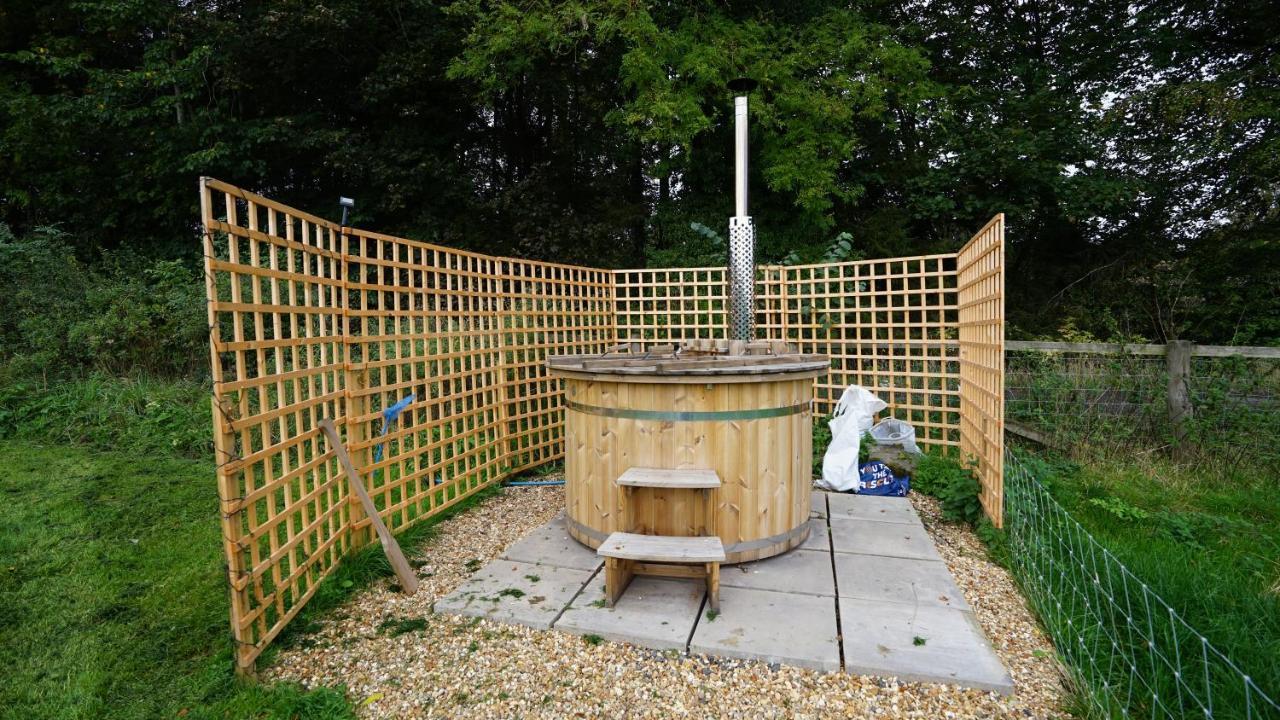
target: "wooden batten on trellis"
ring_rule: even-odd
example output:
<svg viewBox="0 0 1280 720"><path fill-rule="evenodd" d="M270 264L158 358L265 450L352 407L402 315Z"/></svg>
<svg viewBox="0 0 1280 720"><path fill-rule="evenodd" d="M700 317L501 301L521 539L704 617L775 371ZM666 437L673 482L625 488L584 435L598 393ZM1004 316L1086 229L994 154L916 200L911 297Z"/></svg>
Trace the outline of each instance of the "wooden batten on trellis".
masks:
<svg viewBox="0 0 1280 720"><path fill-rule="evenodd" d="M303 606L344 555L372 541L370 523L319 430L320 418L333 418L386 525L398 532L511 475L563 457L563 399L559 381L547 376L546 356L600 353L617 342L666 343L727 337L726 268L611 270L488 256L345 227L216 180L200 181L213 376L214 433L237 667L250 672L255 659ZM998 524L1001 520L1003 432L1003 216L997 216L955 254L798 266L758 266L755 323L761 340L785 340L801 353L830 355L831 371L814 384L815 410L829 414L844 387L860 383L887 401L889 414L915 424L920 444L957 452L976 463L985 509ZM381 411L412 393L417 398L383 437Z"/></svg>

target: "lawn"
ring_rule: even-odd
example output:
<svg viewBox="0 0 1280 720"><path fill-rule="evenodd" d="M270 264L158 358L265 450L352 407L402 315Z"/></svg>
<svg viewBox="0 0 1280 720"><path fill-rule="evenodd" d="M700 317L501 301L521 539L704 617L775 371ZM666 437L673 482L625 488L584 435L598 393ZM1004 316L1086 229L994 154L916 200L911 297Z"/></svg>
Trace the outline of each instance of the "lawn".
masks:
<svg viewBox="0 0 1280 720"><path fill-rule="evenodd" d="M240 685L231 672L227 600L212 470L208 462L9 440L0 441L0 661L7 673L0 685L0 716L16 718L351 718L351 709L340 688L306 692L293 685Z"/></svg>
<svg viewBox="0 0 1280 720"><path fill-rule="evenodd" d="M1275 698L1280 691L1280 487L1275 470L1260 464L1209 464L1184 465L1138 453L1097 457L1074 461L1043 453L1020 452L1020 458L1058 501L1102 543L1214 645L1253 677L1258 686Z"/></svg>

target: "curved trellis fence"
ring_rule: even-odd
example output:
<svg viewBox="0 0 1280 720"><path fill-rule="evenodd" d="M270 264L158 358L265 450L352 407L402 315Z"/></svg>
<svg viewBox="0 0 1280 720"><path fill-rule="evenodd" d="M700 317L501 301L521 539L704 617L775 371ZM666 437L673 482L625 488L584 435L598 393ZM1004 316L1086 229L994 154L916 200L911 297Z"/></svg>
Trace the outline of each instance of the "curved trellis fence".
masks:
<svg viewBox="0 0 1280 720"><path fill-rule="evenodd" d="M1014 453L1008 452L1005 459L1005 510L1012 568L1021 588L1044 625L1083 695L1099 716L1178 720L1189 718L1256 720L1280 718L1280 705L1135 574L1068 513Z"/></svg>
<svg viewBox="0 0 1280 720"><path fill-rule="evenodd" d="M561 389L542 367L548 354L599 353L619 342L724 338L727 297L724 268L609 270L487 256L341 226L207 177L200 184L213 375L215 447L237 666L250 671L257 656L299 611L344 555L373 541L369 520L317 428L320 418L334 418L384 522L397 531L433 515L511 474L564 456ZM1003 217L996 217L956 254L805 266L760 266L757 315L760 339L787 341L832 356L831 375L814 388L820 410L829 412L844 385L870 386L889 403L889 413L917 424L922 444L957 449L978 461L988 513L1000 519L1002 439ZM412 394L415 399L383 438L382 411Z"/></svg>

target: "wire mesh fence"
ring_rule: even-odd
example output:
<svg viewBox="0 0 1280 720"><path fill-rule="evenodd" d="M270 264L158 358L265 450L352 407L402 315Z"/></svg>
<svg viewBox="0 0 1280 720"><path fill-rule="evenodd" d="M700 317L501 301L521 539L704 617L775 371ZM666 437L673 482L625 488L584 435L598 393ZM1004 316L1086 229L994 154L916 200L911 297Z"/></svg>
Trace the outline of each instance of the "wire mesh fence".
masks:
<svg viewBox="0 0 1280 720"><path fill-rule="evenodd" d="M1241 668L1217 648L1095 538L1063 508L1014 452L1006 451L1004 481L1006 520L1012 569L1026 597L1051 636L1068 671L1093 712L1103 717L1168 719L1207 718L1250 720L1280 717L1280 705Z"/></svg>
<svg viewBox="0 0 1280 720"><path fill-rule="evenodd" d="M1009 350L1006 355L1006 418L1017 427L1022 426L1048 439L1054 445L1067 449L1155 451L1171 447L1176 436L1167 401L1169 377L1165 358L1158 355L1114 354ZM1212 456L1220 461L1237 462L1251 459L1269 463L1280 462L1280 447L1273 440L1280 431L1280 359L1236 357L1194 357L1188 382L1192 413L1186 421L1184 441L1192 457Z"/></svg>

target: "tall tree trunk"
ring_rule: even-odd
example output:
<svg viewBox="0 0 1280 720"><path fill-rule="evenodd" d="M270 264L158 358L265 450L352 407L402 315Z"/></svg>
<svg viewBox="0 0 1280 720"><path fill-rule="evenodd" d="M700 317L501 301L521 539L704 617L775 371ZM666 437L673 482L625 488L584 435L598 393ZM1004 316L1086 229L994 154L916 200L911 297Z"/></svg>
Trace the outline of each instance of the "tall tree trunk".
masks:
<svg viewBox="0 0 1280 720"><path fill-rule="evenodd" d="M646 258L645 252L646 230L648 208L645 190L645 180L643 162L643 147L635 145L630 170L630 185L629 189L634 205L634 216L631 225L631 239L630 258L632 267L644 267Z"/></svg>

